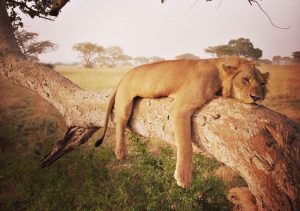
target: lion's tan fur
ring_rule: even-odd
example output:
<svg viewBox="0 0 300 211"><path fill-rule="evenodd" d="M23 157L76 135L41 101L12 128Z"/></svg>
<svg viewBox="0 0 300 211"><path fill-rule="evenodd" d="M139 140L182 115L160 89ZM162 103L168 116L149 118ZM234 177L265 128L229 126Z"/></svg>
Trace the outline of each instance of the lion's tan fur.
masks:
<svg viewBox="0 0 300 211"><path fill-rule="evenodd" d="M124 158L127 154L124 133L131 113L134 97L150 98L169 97L174 98L174 103L172 111L172 117L174 124L174 132L177 149L177 160L175 174L175 178L179 186L186 187L191 184L192 174L192 154L191 131L190 118L195 110L214 98L216 93L221 89L223 97L233 97L245 103L252 103L259 99L263 99L265 94L264 85L266 81L265 77L257 70L252 62L244 59L233 57L228 58L197 60L181 60L165 61L149 64L134 68L126 74L119 84L114 93L109 104L106 115L105 129L101 140L103 139L107 126L108 118L114 105L115 109L116 131L116 155L118 159ZM246 77L250 84L245 84L245 77Z"/></svg>

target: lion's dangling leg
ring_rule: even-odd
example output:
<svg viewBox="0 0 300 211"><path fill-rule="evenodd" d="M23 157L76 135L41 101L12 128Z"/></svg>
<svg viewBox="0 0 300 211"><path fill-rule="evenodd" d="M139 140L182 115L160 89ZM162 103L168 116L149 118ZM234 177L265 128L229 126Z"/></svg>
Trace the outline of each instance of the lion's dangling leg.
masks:
<svg viewBox="0 0 300 211"><path fill-rule="evenodd" d="M116 131L116 143L115 154L117 159L119 160L124 159L127 155L127 149L125 139L125 130L127 126L127 124L131 114L133 103L133 98L130 98L122 93L122 91L119 91L116 96L115 107Z"/></svg>
<svg viewBox="0 0 300 211"><path fill-rule="evenodd" d="M196 109L202 106L202 103L197 103L193 101L195 100L190 99L185 96L181 100L177 99L176 100L173 110L174 130L175 139L177 148L177 155L176 168L174 176L179 186L184 188L189 186L192 181L192 148L191 125L191 117Z"/></svg>

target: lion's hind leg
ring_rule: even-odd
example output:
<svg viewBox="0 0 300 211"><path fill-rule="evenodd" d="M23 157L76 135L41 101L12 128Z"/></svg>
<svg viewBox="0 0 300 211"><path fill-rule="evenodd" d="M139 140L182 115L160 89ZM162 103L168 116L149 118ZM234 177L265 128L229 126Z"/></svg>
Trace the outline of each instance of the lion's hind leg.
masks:
<svg viewBox="0 0 300 211"><path fill-rule="evenodd" d="M116 97L115 104L115 110L116 130L116 143L115 154L117 159L119 160L124 159L127 155L127 149L125 139L125 130L132 111L133 101L134 97L132 97L128 96L128 93L124 93L121 89L121 91L118 90Z"/></svg>

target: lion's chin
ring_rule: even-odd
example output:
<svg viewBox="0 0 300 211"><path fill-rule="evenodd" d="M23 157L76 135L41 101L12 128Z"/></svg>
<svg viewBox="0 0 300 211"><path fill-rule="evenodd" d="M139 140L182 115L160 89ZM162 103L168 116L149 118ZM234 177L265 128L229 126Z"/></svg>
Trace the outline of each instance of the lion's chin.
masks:
<svg viewBox="0 0 300 211"><path fill-rule="evenodd" d="M252 103L244 103L242 104L244 108L251 109L255 109L260 107L261 105L258 104L254 102Z"/></svg>
<svg viewBox="0 0 300 211"><path fill-rule="evenodd" d="M238 100L242 103L245 108L257 108L261 106L261 101L263 100L255 101L252 99L240 99Z"/></svg>

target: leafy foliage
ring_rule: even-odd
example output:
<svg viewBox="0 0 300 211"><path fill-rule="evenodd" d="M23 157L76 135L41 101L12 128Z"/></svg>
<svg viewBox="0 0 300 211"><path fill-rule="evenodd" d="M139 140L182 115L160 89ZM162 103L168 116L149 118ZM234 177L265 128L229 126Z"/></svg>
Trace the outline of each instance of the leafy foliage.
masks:
<svg viewBox="0 0 300 211"><path fill-rule="evenodd" d="M38 33L30 32L23 30L17 30L15 31L15 35L18 45L19 45L22 52L26 57L32 60L38 61L37 57L39 54L46 53L53 50L57 48L57 45L48 40L44 41L37 41Z"/></svg>
<svg viewBox="0 0 300 211"><path fill-rule="evenodd" d="M262 50L258 48L254 48L254 47L250 40L245 38L240 38L238 39L234 39L229 41L228 44L224 45L215 46L206 48L205 52L209 53L214 54L218 57L229 56L242 56L253 59L254 60L258 60L262 55Z"/></svg>
<svg viewBox="0 0 300 211"><path fill-rule="evenodd" d="M186 54L182 54L175 57L175 59L199 59L201 58L193 54L189 53L184 53Z"/></svg>
<svg viewBox="0 0 300 211"><path fill-rule="evenodd" d="M73 46L73 50L77 51L83 60L85 64L84 66L88 68L92 68L94 65L96 57L102 52L104 51L104 48L101 46L97 44L89 42L85 42L81 43L78 43Z"/></svg>
<svg viewBox="0 0 300 211"><path fill-rule="evenodd" d="M295 60L287 56L283 57L282 57L278 55L279 56L274 56L272 59L272 60L274 64L283 65L290 65L294 63L295 61Z"/></svg>
<svg viewBox="0 0 300 211"><path fill-rule="evenodd" d="M165 59L161 57L155 56L153 56L149 58L149 62L154 63L155 62L164 61Z"/></svg>
<svg viewBox="0 0 300 211"><path fill-rule="evenodd" d="M6 0L6 6L11 22L15 29L20 28L18 27L23 27L23 24L22 19L19 14L19 11L30 16L31 18L38 17L48 19L50 19L46 17L50 14L48 13L51 8L52 4L52 0Z"/></svg>
<svg viewBox="0 0 300 211"><path fill-rule="evenodd" d="M294 61L298 63L300 63L300 51L295 51L297 52L293 52L292 55Z"/></svg>
<svg viewBox="0 0 300 211"><path fill-rule="evenodd" d="M103 52L101 52L97 59L97 62L102 66L114 67L122 63L124 63L128 62L131 58L130 56L124 54L123 50L121 47L117 46L111 46L103 50Z"/></svg>
<svg viewBox="0 0 300 211"><path fill-rule="evenodd" d="M149 59L145 57L139 56L140 57L135 57L134 59L134 63L137 65L141 65L149 63Z"/></svg>

